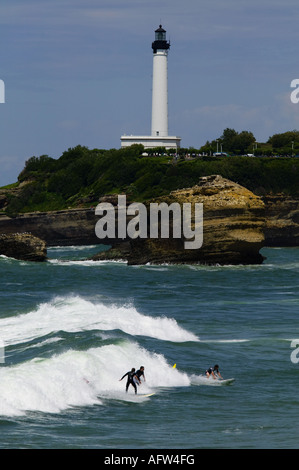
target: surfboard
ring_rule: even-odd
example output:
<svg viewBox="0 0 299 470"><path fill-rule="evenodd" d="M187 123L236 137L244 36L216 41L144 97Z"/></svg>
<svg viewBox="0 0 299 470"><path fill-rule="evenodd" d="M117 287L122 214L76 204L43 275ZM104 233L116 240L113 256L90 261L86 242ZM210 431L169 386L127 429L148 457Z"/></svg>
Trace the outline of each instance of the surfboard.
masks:
<svg viewBox="0 0 299 470"><path fill-rule="evenodd" d="M207 377L203 375L198 375L198 376L193 374L192 376L191 374L191 383L194 385L200 385L219 386L223 386L232 384L235 380L234 378L225 379L221 379L219 378L215 380L211 375L211 377Z"/></svg>
<svg viewBox="0 0 299 470"><path fill-rule="evenodd" d="M221 378L216 379L216 380L211 377L209 378L205 378L206 382L210 385L219 386L223 386L232 384L235 380L234 378L226 379L219 379Z"/></svg>
<svg viewBox="0 0 299 470"><path fill-rule="evenodd" d="M219 382L223 385L228 385L234 382L236 380L233 378L229 378L231 379L218 379L218 383Z"/></svg>
<svg viewBox="0 0 299 470"><path fill-rule="evenodd" d="M139 397L150 397L154 395L155 395L155 393L151 393L149 394L138 394Z"/></svg>

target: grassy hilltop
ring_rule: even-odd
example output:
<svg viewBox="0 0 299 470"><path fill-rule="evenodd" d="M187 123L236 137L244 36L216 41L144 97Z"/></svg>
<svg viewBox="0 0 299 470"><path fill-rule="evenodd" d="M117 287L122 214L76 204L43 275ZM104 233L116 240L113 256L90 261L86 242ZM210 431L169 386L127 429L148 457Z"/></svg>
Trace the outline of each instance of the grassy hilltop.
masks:
<svg viewBox="0 0 299 470"><path fill-rule="evenodd" d="M283 193L299 198L299 158L283 157L266 157L258 158L238 156L184 158L184 154L177 158L171 155L155 156L142 156L144 149L138 144L126 149L93 150L80 146L68 149L57 159L46 156L32 157L26 162L25 167L18 177L18 182L1 191L7 198L4 209L8 215L16 215L22 212L58 210L73 207L88 207L96 205L100 196L116 193L125 193L130 200L141 201L166 194L173 190L195 185L200 177L214 174L218 174L244 186L258 195Z"/></svg>

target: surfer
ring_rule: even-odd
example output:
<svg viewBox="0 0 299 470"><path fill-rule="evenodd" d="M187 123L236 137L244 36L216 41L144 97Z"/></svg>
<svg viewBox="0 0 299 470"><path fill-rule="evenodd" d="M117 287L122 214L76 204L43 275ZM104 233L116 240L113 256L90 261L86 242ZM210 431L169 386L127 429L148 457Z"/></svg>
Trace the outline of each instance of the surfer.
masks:
<svg viewBox="0 0 299 470"><path fill-rule="evenodd" d="M135 383L137 383L137 385L141 385L141 377L143 377L144 382L146 381L145 378L144 370L144 366L140 366L140 369L137 371L135 376L134 379ZM137 381L135 378L135 377L137 377Z"/></svg>
<svg viewBox="0 0 299 470"><path fill-rule="evenodd" d="M212 374L212 376L215 379L219 378L223 379L220 373L219 369L219 365L215 365L214 367L209 367L211 368L207 369L205 373L208 379Z"/></svg>
<svg viewBox="0 0 299 470"><path fill-rule="evenodd" d="M137 377L138 381L139 380L137 376L136 375L135 368L132 368L131 371L129 371L125 374L123 376L119 381L123 380L123 378L127 376L126 391L127 393L130 384L134 387L135 391L135 394L137 394L137 387L135 381L133 380Z"/></svg>

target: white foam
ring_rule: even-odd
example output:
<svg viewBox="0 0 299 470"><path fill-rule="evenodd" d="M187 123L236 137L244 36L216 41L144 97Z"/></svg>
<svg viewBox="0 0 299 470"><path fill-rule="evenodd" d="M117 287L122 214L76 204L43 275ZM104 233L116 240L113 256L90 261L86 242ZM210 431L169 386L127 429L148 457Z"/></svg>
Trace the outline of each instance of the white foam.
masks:
<svg viewBox="0 0 299 470"><path fill-rule="evenodd" d="M70 266L87 267L97 267L102 265L113 264L122 264L127 265L127 261L125 260L99 260L95 261L91 260L68 260L58 259L52 258L54 259L50 259L47 261L51 264L68 267Z"/></svg>
<svg viewBox="0 0 299 470"><path fill-rule="evenodd" d="M100 245L77 245L63 246L57 245L59 246L53 246L48 248L48 251L53 252L51 251L57 252L64 251L62 252L69 251L76 251L74 252L83 251L89 249L93 249L99 246Z"/></svg>
<svg viewBox="0 0 299 470"><path fill-rule="evenodd" d="M116 345L108 345L83 351L69 351L48 359L36 359L11 367L0 369L0 416L12 416L25 414L29 411L49 413L58 413L71 407L79 406L104 405L106 400L141 401L141 397L135 397L133 388L129 389L128 393L125 392L126 378L122 382L118 380L129 370L133 367L138 368L143 364L145 368L146 382L137 388L140 394L148 393L163 387L190 386L190 380L186 374L172 368L162 355L151 353L134 343L126 342Z"/></svg>
<svg viewBox="0 0 299 470"><path fill-rule="evenodd" d="M25 314L0 319L0 337L5 345L16 344L38 338L57 331L76 332L91 330L98 330L107 331L119 329L126 333L134 336L139 335L175 342L198 341L196 336L179 326L175 320L167 317L153 317L141 314L133 306L117 306L113 305L107 306L100 302L95 303L78 297L59 297L48 303L43 303L35 310Z"/></svg>
<svg viewBox="0 0 299 470"><path fill-rule="evenodd" d="M227 344L234 343L239 343L250 342L250 340L248 339L218 339L220 340L215 339L203 340L202 338L201 342L204 343L224 343L222 344L229 343Z"/></svg>
<svg viewBox="0 0 299 470"><path fill-rule="evenodd" d="M192 374L190 377L191 384L193 385L197 385L216 386L221 386L227 383L226 382L226 381L219 380L212 377L207 377L202 375L198 375Z"/></svg>

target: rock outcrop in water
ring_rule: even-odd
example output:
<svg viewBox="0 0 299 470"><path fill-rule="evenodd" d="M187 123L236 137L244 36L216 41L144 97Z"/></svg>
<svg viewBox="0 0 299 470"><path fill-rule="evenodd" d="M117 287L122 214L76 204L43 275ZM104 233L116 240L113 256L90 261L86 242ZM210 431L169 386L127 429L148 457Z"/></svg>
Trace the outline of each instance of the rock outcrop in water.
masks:
<svg viewBox="0 0 299 470"><path fill-rule="evenodd" d="M46 241L47 246L54 246L61 245L65 246L76 245L84 245L99 244L100 242L95 233L95 225L98 219L95 215L93 208L78 208L74 209L46 212L37 212L21 214L13 218L8 217L4 214L0 214L0 233L7 234L28 232ZM299 246L299 200L285 195L268 195L262 197L265 207L265 219L266 221L264 230L265 240L265 246L274 246L278 247L291 246ZM102 197L100 200L117 204L117 195ZM108 240L103 240L102 244L109 244Z"/></svg>
<svg viewBox="0 0 299 470"><path fill-rule="evenodd" d="M267 246L272 246L277 247L282 246L284 247L299 246L299 200L285 195L280 194L262 197L265 204L266 225L265 226L265 237Z"/></svg>
<svg viewBox="0 0 299 470"><path fill-rule="evenodd" d="M185 203L202 203L204 220L203 227L203 246L198 249L186 249L184 245L185 240L181 238L149 238L131 240L124 245L120 244L105 252L93 257L94 260L103 259L126 259L129 264L140 264L183 263L216 264L224 265L231 264L260 264L264 259L259 250L264 246L264 227L265 223L264 212L265 208L262 200L247 189L220 176L216 176L202 177L197 185L191 188L174 191L168 195L151 201L159 204L164 202L168 205L178 202L181 206Z"/></svg>
<svg viewBox="0 0 299 470"><path fill-rule="evenodd" d="M0 235L0 254L20 260L27 261L32 261L39 262L47 260L47 252L46 243L38 238L30 234L26 233L18 233L16 234L4 235Z"/></svg>

